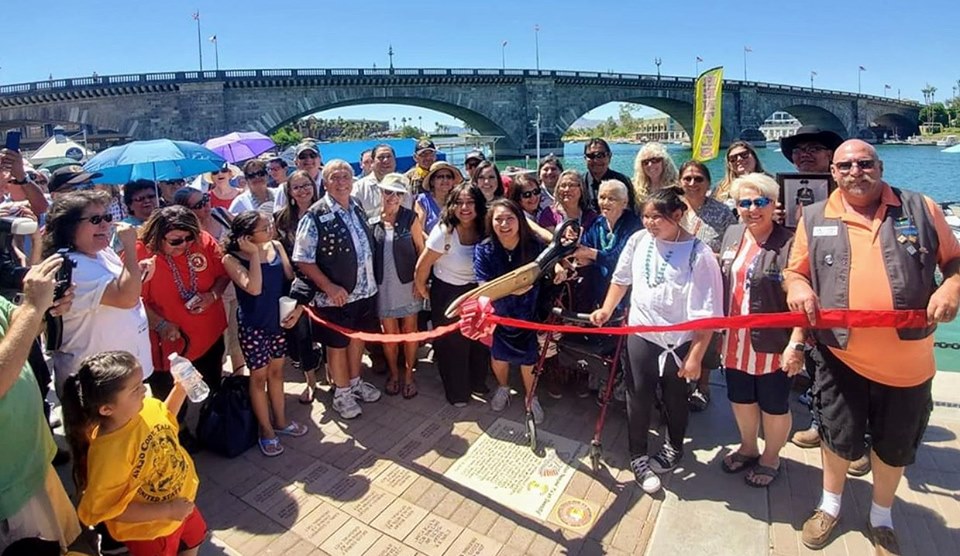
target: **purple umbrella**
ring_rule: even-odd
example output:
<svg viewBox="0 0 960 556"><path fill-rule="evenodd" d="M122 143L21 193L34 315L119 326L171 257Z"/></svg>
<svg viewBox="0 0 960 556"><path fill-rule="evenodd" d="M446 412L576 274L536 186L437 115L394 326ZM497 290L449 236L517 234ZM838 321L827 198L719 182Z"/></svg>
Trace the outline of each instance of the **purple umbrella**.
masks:
<svg viewBox="0 0 960 556"><path fill-rule="evenodd" d="M275 142L269 137L257 132L234 132L224 136L213 138L207 141L204 146L218 154L228 161L234 163L254 158L276 146Z"/></svg>

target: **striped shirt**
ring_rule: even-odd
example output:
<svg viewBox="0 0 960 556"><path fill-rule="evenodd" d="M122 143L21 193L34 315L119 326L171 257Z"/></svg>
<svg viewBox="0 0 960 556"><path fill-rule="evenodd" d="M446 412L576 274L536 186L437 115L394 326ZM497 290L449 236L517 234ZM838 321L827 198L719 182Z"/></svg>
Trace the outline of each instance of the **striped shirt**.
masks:
<svg viewBox="0 0 960 556"><path fill-rule="evenodd" d="M752 375L766 375L781 368L781 354L758 353L753 350L750 340L751 329L746 328L729 330L726 332L723 352L725 368L736 369ZM749 233L745 233L740 248L732 264L730 272L731 278L730 283L731 293L728 316L749 315L750 304L749 288L745 287L752 275L752 268L760 253L760 248Z"/></svg>

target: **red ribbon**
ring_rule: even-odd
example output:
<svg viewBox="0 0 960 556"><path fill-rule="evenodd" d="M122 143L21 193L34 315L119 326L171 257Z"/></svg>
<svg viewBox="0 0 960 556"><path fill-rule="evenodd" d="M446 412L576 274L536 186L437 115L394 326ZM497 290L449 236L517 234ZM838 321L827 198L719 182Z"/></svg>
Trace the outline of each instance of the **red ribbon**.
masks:
<svg viewBox="0 0 960 556"><path fill-rule="evenodd" d="M925 310L882 311L827 309L818 312L816 324L810 325L805 314L792 312L751 314L732 317L715 317L692 320L681 324L656 326L591 327L585 326L544 324L513 319L494 314L489 304L477 303L476 311L462 314L462 319L429 331L400 334L384 334L352 331L318 317L309 307L304 308L308 315L316 322L348 337L369 342L392 343L431 340L464 328L464 336L482 338L491 334L494 325L500 324L525 329L548 332L622 335L651 332L733 329L749 328L753 329L802 327L807 328L922 328L927 326L927 315Z"/></svg>

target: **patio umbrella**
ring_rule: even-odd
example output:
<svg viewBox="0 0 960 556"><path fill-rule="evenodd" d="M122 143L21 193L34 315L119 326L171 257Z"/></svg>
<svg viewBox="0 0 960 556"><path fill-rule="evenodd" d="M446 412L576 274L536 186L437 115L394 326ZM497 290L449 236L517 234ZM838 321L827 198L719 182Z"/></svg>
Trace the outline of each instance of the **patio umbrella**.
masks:
<svg viewBox="0 0 960 556"><path fill-rule="evenodd" d="M224 136L213 138L205 142L204 146L218 154L228 161L234 163L254 158L276 146L275 142L269 137L258 132L234 132Z"/></svg>
<svg viewBox="0 0 960 556"><path fill-rule="evenodd" d="M100 178L94 179L95 183L123 184L135 179L145 179L156 181L182 179L218 169L225 161L222 157L197 143L164 139L145 141L137 141L107 149L90 159L84 166L85 170L103 174Z"/></svg>
<svg viewBox="0 0 960 556"><path fill-rule="evenodd" d="M63 157L60 157L48 160L38 167L41 169L45 169L53 172L60 168L67 166L75 165L79 164L77 160Z"/></svg>

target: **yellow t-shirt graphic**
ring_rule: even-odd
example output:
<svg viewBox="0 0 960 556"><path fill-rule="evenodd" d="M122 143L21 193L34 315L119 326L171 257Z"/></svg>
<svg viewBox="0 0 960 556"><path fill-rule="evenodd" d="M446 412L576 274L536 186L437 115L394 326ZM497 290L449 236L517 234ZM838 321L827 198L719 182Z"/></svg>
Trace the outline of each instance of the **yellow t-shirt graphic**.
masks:
<svg viewBox="0 0 960 556"><path fill-rule="evenodd" d="M159 520L136 523L119 522L115 520L131 502L160 503L181 497L194 502L199 482L192 459L177 441L178 427L175 417L160 400L146 398L139 416L120 429L99 437L97 428L93 432L88 457L88 484L78 507L78 515L83 522L89 525L104 521L112 536L120 541L153 539L171 534L181 525L179 521Z"/></svg>

